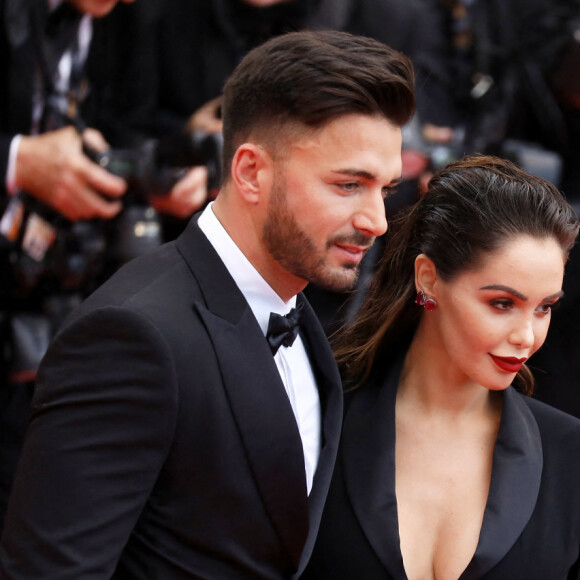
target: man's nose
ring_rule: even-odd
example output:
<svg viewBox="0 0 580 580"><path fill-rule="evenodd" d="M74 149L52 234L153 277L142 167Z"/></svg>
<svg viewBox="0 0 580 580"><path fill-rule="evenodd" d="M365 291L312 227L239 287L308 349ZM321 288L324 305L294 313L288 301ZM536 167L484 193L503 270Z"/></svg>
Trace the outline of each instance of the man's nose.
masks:
<svg viewBox="0 0 580 580"><path fill-rule="evenodd" d="M361 203L354 217L353 222L355 228L369 236L378 237L384 234L387 230L388 226L382 189L368 193L370 195L361 197Z"/></svg>

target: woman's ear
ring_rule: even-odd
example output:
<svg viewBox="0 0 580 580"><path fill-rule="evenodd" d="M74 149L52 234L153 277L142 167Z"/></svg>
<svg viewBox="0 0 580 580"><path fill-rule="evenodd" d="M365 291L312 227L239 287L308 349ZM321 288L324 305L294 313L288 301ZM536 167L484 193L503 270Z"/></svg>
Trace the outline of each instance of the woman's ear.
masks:
<svg viewBox="0 0 580 580"><path fill-rule="evenodd" d="M435 288L438 277L436 267L433 261L425 254L419 254L415 260L415 284L417 291L423 291L427 297L436 297L436 290Z"/></svg>
<svg viewBox="0 0 580 580"><path fill-rule="evenodd" d="M262 146L252 143L244 143L237 148L232 161L231 170L232 179L236 188L247 202L252 203L258 203L265 187L268 192L272 182L273 164L272 159L268 152Z"/></svg>

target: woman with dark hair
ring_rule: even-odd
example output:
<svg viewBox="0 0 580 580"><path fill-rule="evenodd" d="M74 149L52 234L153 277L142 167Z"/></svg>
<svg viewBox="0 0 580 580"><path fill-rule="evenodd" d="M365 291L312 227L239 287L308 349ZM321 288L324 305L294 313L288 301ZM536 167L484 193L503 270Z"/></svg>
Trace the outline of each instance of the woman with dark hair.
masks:
<svg viewBox="0 0 580 580"><path fill-rule="evenodd" d="M580 543L580 420L531 398L534 377L524 363L545 341L551 310L562 296L564 264L580 228L576 215L557 189L545 180L526 174L506 160L473 155L440 170L419 202L391 225L386 252L357 320L336 337L335 350L347 389L343 433L333 481L313 557L303 579L512 580L554 580L578 578Z"/></svg>

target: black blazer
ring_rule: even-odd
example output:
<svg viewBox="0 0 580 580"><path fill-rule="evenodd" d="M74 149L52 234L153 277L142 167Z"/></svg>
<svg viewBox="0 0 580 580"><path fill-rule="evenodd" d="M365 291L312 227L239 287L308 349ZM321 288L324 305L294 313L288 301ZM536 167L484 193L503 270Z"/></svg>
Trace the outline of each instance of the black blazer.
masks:
<svg viewBox="0 0 580 580"><path fill-rule="evenodd" d="M511 387L505 390L501 424L494 452L491 485L478 545L473 558L460 578L464 580L564 580L578 577L580 539L580 420L520 394ZM406 580L399 543L395 481L395 422L394 407L399 374L398 369L390 373L390 378L369 384L353 392L348 403L337 464L314 553L303 579L360 580Z"/></svg>
<svg viewBox="0 0 580 580"><path fill-rule="evenodd" d="M5 578L79 578L160 579L287 579L303 568L311 551L328 489L337 449L342 411L340 380L329 345L311 308L305 302L303 335L317 379L323 416L321 453L311 495L307 498L302 447L296 421L266 340L249 306L194 218L179 239L123 267L73 314L53 342L41 367L30 423L7 514L0 555Z"/></svg>

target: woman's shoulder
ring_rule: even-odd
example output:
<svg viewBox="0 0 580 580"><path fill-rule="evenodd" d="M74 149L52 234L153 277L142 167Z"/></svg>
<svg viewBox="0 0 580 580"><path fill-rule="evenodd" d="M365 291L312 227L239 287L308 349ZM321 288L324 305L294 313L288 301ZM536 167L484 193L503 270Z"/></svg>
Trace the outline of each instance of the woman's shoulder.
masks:
<svg viewBox="0 0 580 580"><path fill-rule="evenodd" d="M534 416L538 426L542 440L544 449L550 444L557 446L557 449L561 451L569 450L580 454L580 418L574 416L563 411L531 397L519 395Z"/></svg>

